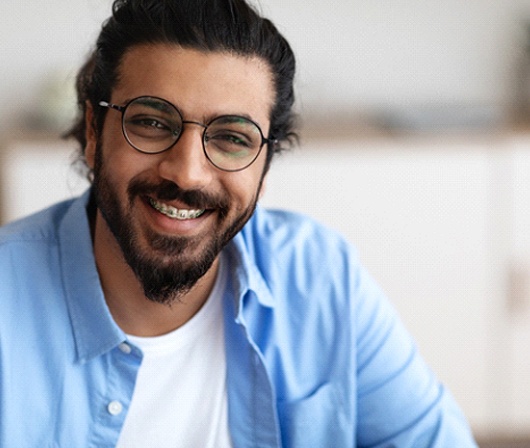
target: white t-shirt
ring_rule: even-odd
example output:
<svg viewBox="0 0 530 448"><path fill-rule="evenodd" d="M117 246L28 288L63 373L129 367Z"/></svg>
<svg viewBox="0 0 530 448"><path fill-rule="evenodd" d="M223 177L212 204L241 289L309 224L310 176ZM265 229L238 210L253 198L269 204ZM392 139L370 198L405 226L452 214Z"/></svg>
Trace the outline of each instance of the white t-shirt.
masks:
<svg viewBox="0 0 530 448"><path fill-rule="evenodd" d="M128 336L130 341L141 349L144 355L143 361L139 370L134 395L117 446L119 448L144 448L148 447L165 448L227 448L232 446L228 427L226 381L226 368L222 300L226 279L224 264L221 259L218 275L210 297L193 318L184 325L171 333L156 337L142 337Z"/></svg>

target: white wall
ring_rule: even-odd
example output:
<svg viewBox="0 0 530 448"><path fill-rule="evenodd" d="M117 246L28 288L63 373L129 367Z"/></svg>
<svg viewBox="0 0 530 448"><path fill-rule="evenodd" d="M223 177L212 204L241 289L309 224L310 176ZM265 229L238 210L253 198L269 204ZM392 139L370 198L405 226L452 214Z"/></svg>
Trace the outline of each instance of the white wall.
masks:
<svg viewBox="0 0 530 448"><path fill-rule="evenodd" d="M505 101L510 89L513 65L518 45L520 20L529 17L530 2L514 0L389 0L383 1L365 0L293 1L269 0L264 10L276 18L298 51L302 68L301 80L308 100L345 105L372 105L431 101L497 103Z"/></svg>
<svg viewBox="0 0 530 448"><path fill-rule="evenodd" d="M45 1L35 0L0 0L0 130L10 128L19 123L32 107L39 107L39 97L45 84L52 79L73 79L79 65L95 40L101 23L110 10L110 0L49 0Z"/></svg>
<svg viewBox="0 0 530 448"><path fill-rule="evenodd" d="M328 111L337 108L353 110L416 104L460 103L502 107L511 101L514 87L514 68L521 45L521 21L530 19L530 0L326 0L259 0L261 9L276 22L291 42L299 58L298 88L303 112ZM94 40L101 22L110 12L111 0L1 0L0 8L0 130L14 126L38 95L43 79L57 73L73 74Z"/></svg>

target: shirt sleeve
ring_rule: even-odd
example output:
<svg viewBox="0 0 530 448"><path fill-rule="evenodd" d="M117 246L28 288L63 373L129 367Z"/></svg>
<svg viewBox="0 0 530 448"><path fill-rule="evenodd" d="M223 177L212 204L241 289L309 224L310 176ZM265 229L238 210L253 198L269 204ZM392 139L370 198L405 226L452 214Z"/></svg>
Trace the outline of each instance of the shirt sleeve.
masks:
<svg viewBox="0 0 530 448"><path fill-rule="evenodd" d="M386 297L364 269L360 268L355 276L355 284L357 301L355 309L356 326L358 399L357 438L358 447L373 448L393 447L414 448L446 448L455 447L464 448L477 446L464 416L450 393L439 381L421 357L411 337L407 332Z"/></svg>

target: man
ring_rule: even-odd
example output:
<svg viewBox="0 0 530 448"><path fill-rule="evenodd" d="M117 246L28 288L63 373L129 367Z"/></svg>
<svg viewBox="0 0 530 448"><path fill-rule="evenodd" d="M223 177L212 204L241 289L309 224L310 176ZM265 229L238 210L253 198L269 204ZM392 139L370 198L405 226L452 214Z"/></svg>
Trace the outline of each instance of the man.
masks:
<svg viewBox="0 0 530 448"><path fill-rule="evenodd" d="M0 284L0 446L6 447L462 447L476 446L465 421L453 399L425 365L385 297L362 268L353 249L340 237L300 215L256 209L271 158L294 137L292 116L294 56L281 34L242 0L118 0L98 39L97 48L79 74L78 89L81 118L71 133L80 141L93 186L86 194L3 228L0 232L1 279Z"/></svg>

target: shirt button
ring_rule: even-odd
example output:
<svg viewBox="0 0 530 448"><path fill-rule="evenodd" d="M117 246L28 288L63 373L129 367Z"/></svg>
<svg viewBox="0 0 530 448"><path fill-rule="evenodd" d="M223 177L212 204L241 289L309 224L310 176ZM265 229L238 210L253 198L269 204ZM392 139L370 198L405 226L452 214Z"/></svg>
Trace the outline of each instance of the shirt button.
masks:
<svg viewBox="0 0 530 448"><path fill-rule="evenodd" d="M130 354L132 350L131 346L128 344L124 342L118 345L119 349L125 354Z"/></svg>
<svg viewBox="0 0 530 448"><path fill-rule="evenodd" d="M108 404L107 409L108 411L111 415L116 416L120 414L122 412L123 408L122 404L118 401L112 401Z"/></svg>

